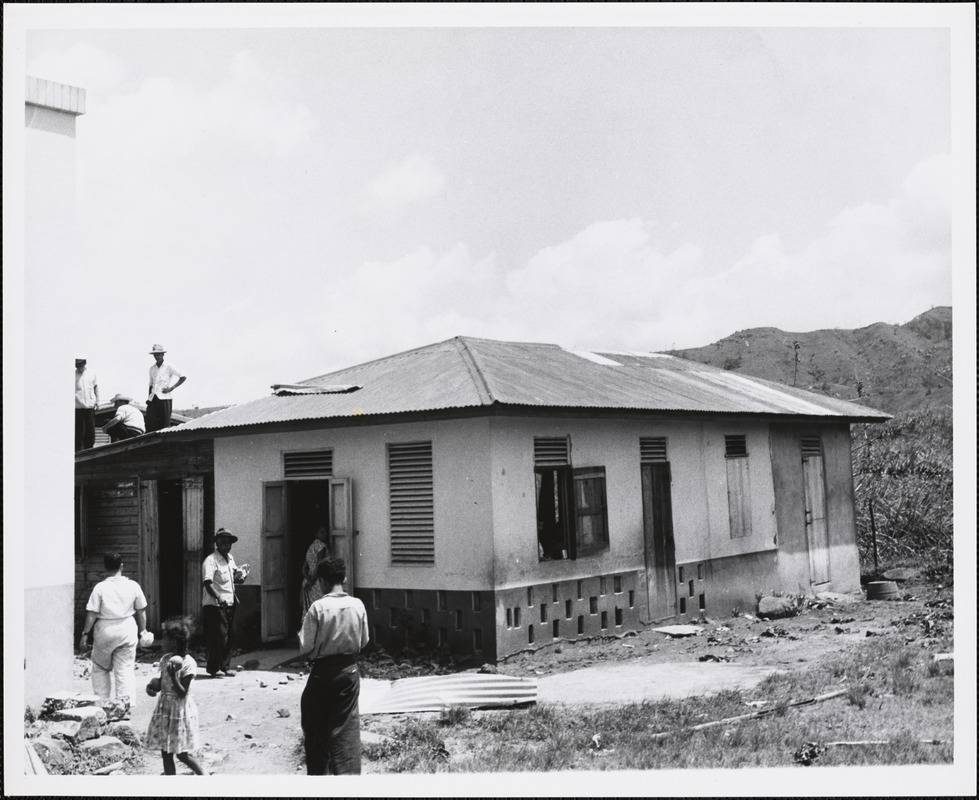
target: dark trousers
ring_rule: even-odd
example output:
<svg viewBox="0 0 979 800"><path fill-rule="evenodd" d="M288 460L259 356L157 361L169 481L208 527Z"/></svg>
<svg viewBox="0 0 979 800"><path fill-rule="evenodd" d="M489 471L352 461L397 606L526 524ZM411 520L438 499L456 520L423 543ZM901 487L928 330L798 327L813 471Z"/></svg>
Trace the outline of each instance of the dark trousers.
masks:
<svg viewBox="0 0 979 800"><path fill-rule="evenodd" d="M361 738L359 720L360 677L354 656L336 656L318 660L314 662L301 699L301 724L304 736L307 771L309 775L361 774Z"/></svg>
<svg viewBox="0 0 979 800"><path fill-rule="evenodd" d="M146 429L147 433L164 429L170 426L170 422L172 410L172 400L162 400L154 396L147 402L145 418Z"/></svg>
<svg viewBox="0 0 979 800"><path fill-rule="evenodd" d="M225 609L215 606L202 606L202 618L207 655L206 670L211 676L220 670L226 670L230 668L230 658L234 640L234 626L235 606L230 606Z"/></svg>
<svg viewBox="0 0 979 800"><path fill-rule="evenodd" d="M75 450L89 449L94 446L95 436L95 425L94 408L75 408Z"/></svg>
<svg viewBox="0 0 979 800"><path fill-rule="evenodd" d="M124 440L134 438L143 434L140 430L118 423L106 429L111 442L115 442Z"/></svg>

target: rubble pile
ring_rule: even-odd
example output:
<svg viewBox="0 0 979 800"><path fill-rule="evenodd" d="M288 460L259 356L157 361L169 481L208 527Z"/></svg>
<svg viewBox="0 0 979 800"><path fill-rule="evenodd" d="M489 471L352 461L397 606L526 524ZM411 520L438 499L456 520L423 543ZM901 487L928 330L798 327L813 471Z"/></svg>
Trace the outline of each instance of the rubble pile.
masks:
<svg viewBox="0 0 979 800"><path fill-rule="evenodd" d="M26 731L27 742L48 772L60 774L113 774L119 772L127 760L140 751L141 743L140 736L128 721L130 705L124 700L103 700L94 695L69 692L59 692L46 698L41 708L40 716L29 725Z"/></svg>

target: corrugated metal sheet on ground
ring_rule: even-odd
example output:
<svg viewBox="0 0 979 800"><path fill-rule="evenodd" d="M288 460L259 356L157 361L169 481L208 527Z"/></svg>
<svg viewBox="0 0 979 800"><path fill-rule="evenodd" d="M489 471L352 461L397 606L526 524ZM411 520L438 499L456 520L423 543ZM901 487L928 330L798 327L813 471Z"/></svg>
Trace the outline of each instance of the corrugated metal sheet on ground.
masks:
<svg viewBox="0 0 979 800"><path fill-rule="evenodd" d="M475 708L509 707L537 702L537 680L501 675L474 673L464 673L454 675L405 678L393 682L388 691L365 702L362 697L360 714L404 713L430 711L439 711L456 706Z"/></svg>
<svg viewBox="0 0 979 800"><path fill-rule="evenodd" d="M746 377L700 363L654 353L574 352L552 344L518 343L460 337L303 381L309 387L342 385L362 387L347 393L263 397L186 423L181 430L213 429L281 422L482 407L495 405L614 410L796 416L841 420L887 420L889 415L859 404L760 379Z"/></svg>

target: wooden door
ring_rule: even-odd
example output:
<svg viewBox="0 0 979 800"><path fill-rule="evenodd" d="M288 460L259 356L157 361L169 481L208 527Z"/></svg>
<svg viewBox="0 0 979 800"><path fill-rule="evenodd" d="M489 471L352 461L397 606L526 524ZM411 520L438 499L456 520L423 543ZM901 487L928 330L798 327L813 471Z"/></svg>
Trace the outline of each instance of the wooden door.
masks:
<svg viewBox="0 0 979 800"><path fill-rule="evenodd" d="M148 629L158 630L161 622L160 605L160 572L159 541L160 535L158 511L158 484L156 480L138 481L139 505L139 547L140 557L137 581L142 589L147 602L146 616Z"/></svg>
<svg viewBox="0 0 979 800"><path fill-rule="evenodd" d="M287 560L285 482L272 482L263 484L263 547L261 601L262 641L286 638L291 633L288 629L287 576Z"/></svg>
<svg viewBox="0 0 979 800"><path fill-rule="evenodd" d="M204 489L202 476L189 476L182 480L182 523L183 545L183 603L184 613L189 614L197 613L202 600L202 572L204 528Z"/></svg>
<svg viewBox="0 0 979 800"><path fill-rule="evenodd" d="M355 554L352 512L352 490L350 478L330 477L329 482L330 505L329 510L330 540L329 544L331 555L345 559L347 569L347 578L344 591L353 596L355 584Z"/></svg>
<svg viewBox="0 0 979 800"><path fill-rule="evenodd" d="M647 589L647 609L650 622L674 617L676 612L675 548L672 518L671 480L669 462L641 465Z"/></svg>
<svg viewBox="0 0 979 800"><path fill-rule="evenodd" d="M830 582L829 548L823 465L823 456L809 455L803 457L803 469L805 493L805 526L811 573L811 583L816 584Z"/></svg>

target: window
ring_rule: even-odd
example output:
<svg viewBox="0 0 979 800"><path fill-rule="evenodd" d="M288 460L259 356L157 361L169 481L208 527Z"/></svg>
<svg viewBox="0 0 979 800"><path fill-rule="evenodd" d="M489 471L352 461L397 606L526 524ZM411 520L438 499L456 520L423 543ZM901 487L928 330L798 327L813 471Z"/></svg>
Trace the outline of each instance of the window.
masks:
<svg viewBox="0 0 979 800"><path fill-rule="evenodd" d="M750 486L748 464L748 452L744 435L725 435L725 452L728 494L730 534L731 538L742 538L751 535Z"/></svg>
<svg viewBox="0 0 979 800"><path fill-rule="evenodd" d="M418 564L431 565L435 563L434 538L433 465L431 441L414 443L388 445L388 457L390 496L391 554L392 564Z"/></svg>
<svg viewBox="0 0 979 800"><path fill-rule="evenodd" d="M539 555L540 561L570 559L596 554L609 548L606 493L605 467L595 467L573 469L569 467L535 468Z"/></svg>

